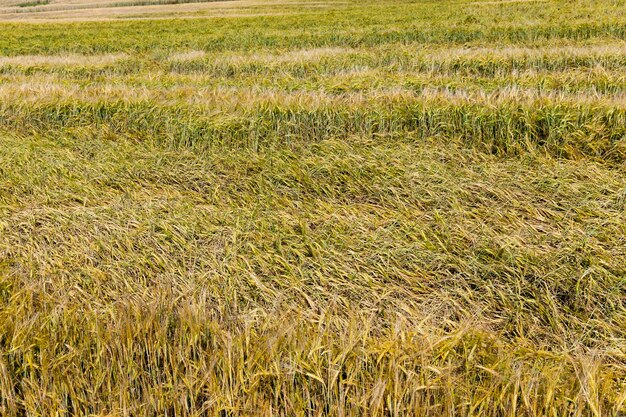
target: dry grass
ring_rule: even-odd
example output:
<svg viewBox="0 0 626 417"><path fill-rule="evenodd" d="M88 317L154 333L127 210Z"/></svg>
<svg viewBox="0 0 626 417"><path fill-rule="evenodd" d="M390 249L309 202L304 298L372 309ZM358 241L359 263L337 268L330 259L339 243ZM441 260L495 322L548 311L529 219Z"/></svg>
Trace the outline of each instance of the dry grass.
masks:
<svg viewBox="0 0 626 417"><path fill-rule="evenodd" d="M155 12L187 15L198 8L227 18L0 25L0 416L341 416L622 417L626 412L626 27L624 3L606 0L564 8L562 2L505 2L486 8L467 3L392 1L382 2L237 2L154 7ZM32 12L33 16L83 19L127 17L127 9Z"/></svg>
<svg viewBox="0 0 626 417"><path fill-rule="evenodd" d="M85 55L68 54L66 55L54 55L50 56L38 55L20 56L0 57L0 67L7 66L35 67L40 66L57 66L61 67L74 66L86 66L109 65L128 56L124 54L112 54L96 56L92 55L85 56Z"/></svg>
<svg viewBox="0 0 626 417"><path fill-rule="evenodd" d="M94 21L120 19L170 19L175 16L179 18L204 18L209 17L220 18L229 17L233 18L271 16L278 16L286 14L279 6L289 6L295 10L302 9L316 9L322 7L331 7L332 3L324 2L302 2L251 0L102 0L98 1L72 0L53 0L48 3L25 8L14 2L0 1L0 21L39 22L49 22Z"/></svg>

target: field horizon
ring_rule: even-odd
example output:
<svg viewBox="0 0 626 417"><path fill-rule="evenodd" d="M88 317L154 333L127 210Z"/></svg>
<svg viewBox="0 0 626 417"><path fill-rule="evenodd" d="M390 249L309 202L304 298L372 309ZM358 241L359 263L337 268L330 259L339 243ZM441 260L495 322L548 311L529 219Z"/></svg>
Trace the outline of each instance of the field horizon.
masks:
<svg viewBox="0 0 626 417"><path fill-rule="evenodd" d="M0 0L0 416L355 416L626 417L626 1L312 0L151 1Z"/></svg>

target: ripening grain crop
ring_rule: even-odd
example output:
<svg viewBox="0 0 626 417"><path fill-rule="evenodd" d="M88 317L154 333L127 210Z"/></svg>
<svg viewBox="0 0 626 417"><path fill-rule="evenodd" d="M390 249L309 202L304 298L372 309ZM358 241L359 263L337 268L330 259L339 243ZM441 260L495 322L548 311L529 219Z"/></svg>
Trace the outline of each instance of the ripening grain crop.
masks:
<svg viewBox="0 0 626 417"><path fill-rule="evenodd" d="M356 0L109 1L57 0L29 4L0 0L0 416L348 416L623 417L626 413L626 3L621 0L574 1Z"/></svg>

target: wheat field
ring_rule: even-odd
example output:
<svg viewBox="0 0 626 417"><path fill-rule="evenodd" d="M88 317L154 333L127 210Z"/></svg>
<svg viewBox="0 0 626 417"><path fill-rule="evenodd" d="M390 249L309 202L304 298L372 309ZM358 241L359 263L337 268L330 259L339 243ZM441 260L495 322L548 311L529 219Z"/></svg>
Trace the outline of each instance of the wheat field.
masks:
<svg viewBox="0 0 626 417"><path fill-rule="evenodd" d="M471 1L467 0L269 0L209 2L58 0L31 2L0 0L0 416L334 416L626 417L626 1L620 0Z"/></svg>

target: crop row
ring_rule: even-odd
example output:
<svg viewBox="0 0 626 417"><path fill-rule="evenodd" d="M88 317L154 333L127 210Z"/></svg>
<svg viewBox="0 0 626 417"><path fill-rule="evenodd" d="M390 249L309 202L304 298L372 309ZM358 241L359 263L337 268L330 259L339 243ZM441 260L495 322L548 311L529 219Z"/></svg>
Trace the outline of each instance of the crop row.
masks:
<svg viewBox="0 0 626 417"><path fill-rule="evenodd" d="M168 145L200 147L227 146L258 148L273 142L312 141L355 135L380 135L411 134L418 138L435 136L444 138L459 137L466 143L499 154L515 154L538 150L560 157L574 157L582 155L616 161L626 161L626 111L622 108L607 108L584 105L534 102L520 103L504 101L496 105L469 100L457 102L435 98L428 100L400 101L373 105L369 103L319 104L315 106L298 105L284 106L269 102L227 113L214 109L179 105L157 106L150 102L113 102L34 104L4 104L0 109L0 124L2 128L44 132L77 127L96 126L116 132Z"/></svg>

